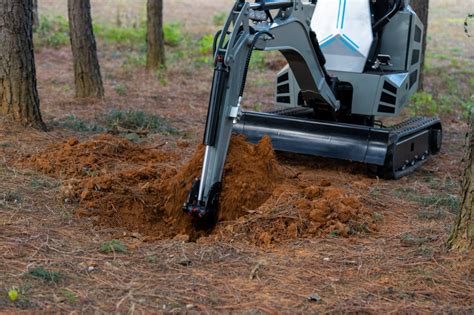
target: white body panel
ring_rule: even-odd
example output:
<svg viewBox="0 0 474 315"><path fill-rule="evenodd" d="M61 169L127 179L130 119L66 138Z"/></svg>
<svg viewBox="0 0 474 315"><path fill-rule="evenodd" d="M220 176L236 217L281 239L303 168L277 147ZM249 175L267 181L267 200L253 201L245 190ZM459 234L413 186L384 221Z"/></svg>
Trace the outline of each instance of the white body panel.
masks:
<svg viewBox="0 0 474 315"><path fill-rule="evenodd" d="M373 40L369 0L318 0L315 12L312 19L311 27L316 32L319 43L327 61L326 68L330 71L338 71L359 73L363 72Z"/></svg>

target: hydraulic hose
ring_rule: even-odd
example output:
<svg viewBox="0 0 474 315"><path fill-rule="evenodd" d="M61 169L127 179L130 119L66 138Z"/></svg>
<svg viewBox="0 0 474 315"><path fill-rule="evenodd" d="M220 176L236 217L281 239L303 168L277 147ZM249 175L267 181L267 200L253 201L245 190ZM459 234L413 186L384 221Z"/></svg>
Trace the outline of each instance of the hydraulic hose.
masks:
<svg viewBox="0 0 474 315"><path fill-rule="evenodd" d="M252 53L259 38L263 35L267 35L273 39L274 37L272 34L267 31L260 31L255 34L255 35L250 46L250 49L248 53L244 68L244 71L242 79L241 89L240 90L239 97L242 97L244 93L247 77L249 67L252 54Z"/></svg>

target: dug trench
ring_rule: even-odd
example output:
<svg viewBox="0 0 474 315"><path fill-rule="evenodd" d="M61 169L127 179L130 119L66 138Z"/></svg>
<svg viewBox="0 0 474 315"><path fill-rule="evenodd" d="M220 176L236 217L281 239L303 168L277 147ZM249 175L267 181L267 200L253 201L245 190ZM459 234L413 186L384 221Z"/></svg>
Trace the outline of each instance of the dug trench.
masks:
<svg viewBox="0 0 474 315"><path fill-rule="evenodd" d="M175 152L132 142L120 137L105 134L81 143L75 138L59 143L52 144L41 153L27 156L18 163L21 167L32 169L62 180L61 199L77 204L76 217L91 217L95 224L102 227L120 227L146 235L150 239L161 239L183 236L193 241L203 236L213 237L232 237L237 235L257 245L268 245L287 239L302 237L314 237L331 234L347 237L357 233L368 233L378 230L372 215L358 196L343 188L333 186L331 180L323 178L316 182L303 179L278 162L269 137L265 137L257 144L251 144L239 135L232 137L225 168L218 217L218 224L214 230L196 231L191 218L183 213L181 209L193 182L200 175L204 149L202 145L196 148L190 160L180 165L180 158Z"/></svg>

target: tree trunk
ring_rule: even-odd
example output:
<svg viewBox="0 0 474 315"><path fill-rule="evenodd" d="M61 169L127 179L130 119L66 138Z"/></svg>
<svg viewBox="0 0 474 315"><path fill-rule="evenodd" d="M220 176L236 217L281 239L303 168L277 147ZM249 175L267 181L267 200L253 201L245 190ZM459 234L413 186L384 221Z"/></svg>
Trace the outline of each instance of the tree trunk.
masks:
<svg viewBox="0 0 474 315"><path fill-rule="evenodd" d="M466 138L466 152L464 158L466 165L463 176L462 189L462 202L461 209L458 215L448 242L448 244L451 249L464 250L472 249L474 244L474 218L473 214L474 202L474 162L473 158L474 152L474 112L471 112L469 123L469 131Z"/></svg>
<svg viewBox="0 0 474 315"><path fill-rule="evenodd" d="M69 19L70 37L73 56L75 81L76 93L76 97L98 97L100 98L104 96L104 90L97 53L96 43L93 31L91 12L90 0L68 0L68 13Z"/></svg>
<svg viewBox="0 0 474 315"><path fill-rule="evenodd" d="M36 29L39 25L39 15L38 4L38 0L33 0L33 29Z"/></svg>
<svg viewBox="0 0 474 315"><path fill-rule="evenodd" d="M26 126L32 126L44 130L46 129L41 117L40 108L40 103L36 83L35 58L34 58L32 34L32 0L2 0L0 3L0 44L0 115L21 123Z"/></svg>
<svg viewBox="0 0 474 315"><path fill-rule="evenodd" d="M425 58L427 42L428 24L429 10L429 0L411 0L411 5L414 10L417 14L423 24L425 28L423 39L422 51L421 64L421 70L420 74L419 87L422 91L424 87L424 70Z"/></svg>
<svg viewBox="0 0 474 315"><path fill-rule="evenodd" d="M158 70L161 66L165 64L165 51L164 46L163 23L163 0L148 0L147 3L147 62L146 67L148 71L154 71Z"/></svg>

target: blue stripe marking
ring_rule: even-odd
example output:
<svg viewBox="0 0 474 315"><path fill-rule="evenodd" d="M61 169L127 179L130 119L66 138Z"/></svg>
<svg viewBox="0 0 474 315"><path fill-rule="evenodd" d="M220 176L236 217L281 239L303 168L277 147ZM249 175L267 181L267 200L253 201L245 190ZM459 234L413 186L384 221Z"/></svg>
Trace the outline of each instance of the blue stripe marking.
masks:
<svg viewBox="0 0 474 315"><path fill-rule="evenodd" d="M329 39L334 35L332 34L326 37L320 41L318 42L321 44L325 42L325 41Z"/></svg>
<svg viewBox="0 0 474 315"><path fill-rule="evenodd" d="M346 8L347 0L344 0L343 15L342 13L341 29L345 28L344 27L344 23L345 17Z"/></svg>
<svg viewBox="0 0 474 315"><path fill-rule="evenodd" d="M320 45L320 48L323 48L327 46L331 43L335 41L337 38L338 37L333 37L332 39L328 40L324 43Z"/></svg>
<svg viewBox="0 0 474 315"><path fill-rule="evenodd" d="M357 52L356 48L349 43L348 41L341 37L341 39L340 37L342 43L352 50L352 51Z"/></svg>
<svg viewBox="0 0 474 315"><path fill-rule="evenodd" d="M357 48L359 48L359 46L352 40L347 36L345 34L341 35L346 39L354 46Z"/></svg>
<svg viewBox="0 0 474 315"><path fill-rule="evenodd" d="M336 28L339 28L340 10L341 12L341 1L343 0L339 0L338 14L337 19L337 23Z"/></svg>

